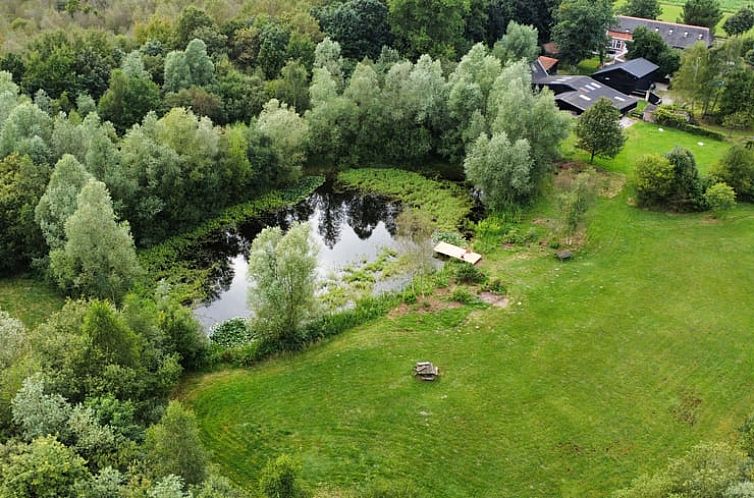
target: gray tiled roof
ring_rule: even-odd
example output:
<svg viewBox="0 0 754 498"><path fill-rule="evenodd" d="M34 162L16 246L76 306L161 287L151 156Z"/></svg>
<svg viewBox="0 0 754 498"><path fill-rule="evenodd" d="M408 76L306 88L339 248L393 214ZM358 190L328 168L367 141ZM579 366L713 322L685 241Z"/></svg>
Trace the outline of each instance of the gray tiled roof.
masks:
<svg viewBox="0 0 754 498"><path fill-rule="evenodd" d="M555 87L559 89L567 88L571 90L556 94L556 99L565 101L582 110L590 109L601 97L607 98L617 109L622 110L627 108L639 101L634 97L626 95L591 78L586 76L549 76L549 77L541 79L536 82L539 86Z"/></svg>
<svg viewBox="0 0 754 498"><path fill-rule="evenodd" d="M645 58L636 58L624 62L608 65L594 72L593 75L597 75L611 72L617 70L622 70L631 75L637 78L642 78L653 73L660 67Z"/></svg>
<svg viewBox="0 0 754 498"><path fill-rule="evenodd" d="M704 42L708 46L712 45L713 38L709 29L705 27L686 25L626 16L616 16L617 23L609 29L613 31L627 33L633 33L638 27L643 26L647 27L651 31L657 32L670 47L684 49L700 41Z"/></svg>

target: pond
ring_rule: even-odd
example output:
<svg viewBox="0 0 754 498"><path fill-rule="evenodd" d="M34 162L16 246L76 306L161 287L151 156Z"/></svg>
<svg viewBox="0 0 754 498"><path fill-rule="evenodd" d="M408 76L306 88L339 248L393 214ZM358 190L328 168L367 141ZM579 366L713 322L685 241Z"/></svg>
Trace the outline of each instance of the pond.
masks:
<svg viewBox="0 0 754 498"><path fill-rule="evenodd" d="M288 209L240 224L236 229L216 233L206 239L196 251L197 263L202 267L212 269L207 284L207 299L195 308L195 315L207 330L216 324L235 317L247 317L250 313L247 303L247 295L249 287L248 271L248 256L251 243L258 233L267 226L279 226L285 230L295 221L309 222L312 238L319 247L318 274L324 279L348 265L374 260L386 248L398 251L401 246L396 238L396 218L401 210L400 204L383 197L355 192L338 190L332 182L326 182L305 201Z"/></svg>

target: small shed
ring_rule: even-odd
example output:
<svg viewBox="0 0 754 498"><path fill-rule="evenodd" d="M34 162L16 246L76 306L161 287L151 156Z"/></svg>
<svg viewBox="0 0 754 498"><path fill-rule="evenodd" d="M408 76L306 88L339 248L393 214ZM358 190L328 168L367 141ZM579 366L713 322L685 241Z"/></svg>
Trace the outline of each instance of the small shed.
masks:
<svg viewBox="0 0 754 498"><path fill-rule="evenodd" d="M434 381L439 375L439 369L430 362L426 361L421 362L417 362L414 371L414 375L420 379L426 381Z"/></svg>

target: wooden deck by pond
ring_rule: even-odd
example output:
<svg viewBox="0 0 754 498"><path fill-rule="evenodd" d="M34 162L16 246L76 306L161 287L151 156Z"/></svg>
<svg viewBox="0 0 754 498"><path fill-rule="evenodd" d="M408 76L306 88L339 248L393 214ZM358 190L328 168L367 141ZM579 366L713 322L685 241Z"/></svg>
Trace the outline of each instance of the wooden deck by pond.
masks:
<svg viewBox="0 0 754 498"><path fill-rule="evenodd" d="M481 255L459 247L444 242L440 242L435 246L434 251L440 254L467 262L475 266L480 261L482 257Z"/></svg>

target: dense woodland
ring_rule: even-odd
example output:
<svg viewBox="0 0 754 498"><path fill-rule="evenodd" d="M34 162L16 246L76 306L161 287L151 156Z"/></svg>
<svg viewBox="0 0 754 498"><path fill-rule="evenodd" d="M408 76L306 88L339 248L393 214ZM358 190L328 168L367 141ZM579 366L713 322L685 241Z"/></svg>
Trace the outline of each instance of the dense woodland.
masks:
<svg viewBox="0 0 754 498"><path fill-rule="evenodd" d="M614 109L599 104L578 122L557 109L552 92L533 89L529 63L539 55L542 42L557 41L565 64L605 55L605 31L612 21L615 6L609 0L391 0L215 2L125 0L12 0L0 6L0 275L32 274L53 283L69 300L63 309L32 330L0 310L0 497L246 497L208 463L192 413L169 399L183 372L205 368L218 357L188 308L165 286L153 286L137 254L189 229L230 206L290 187L310 172L332 174L350 167L442 164L462 173L491 213L526 207L544 191L563 143L573 129L582 148L595 156L615 156L625 142ZM687 105L668 111L667 122L691 120L747 130L754 122L754 38L743 34L754 25L752 11L744 9L724 25L730 37L710 50L701 45L677 53L651 32L637 34L628 57L646 57L661 66ZM692 153L681 149L640 159L637 169L638 204L676 211L726 210L736 201L754 200L754 151L737 145L711 175L700 176ZM282 297L260 292L258 304L270 351L303 342L295 333L311 317L305 295L293 310L305 310L291 323L270 323ZM260 477L260 494L271 497L295 496L291 463L283 457L271 462ZM287 235L269 232L258 242L298 258L296 276L314 271L302 236L295 228ZM689 0L685 21L714 27L722 17L713 0ZM587 176L566 204L576 226L590 195ZM252 270L270 281L271 254L253 251ZM625 7L631 15L657 16L657 2L632 0ZM303 277L295 288L313 291L313 282Z"/></svg>

